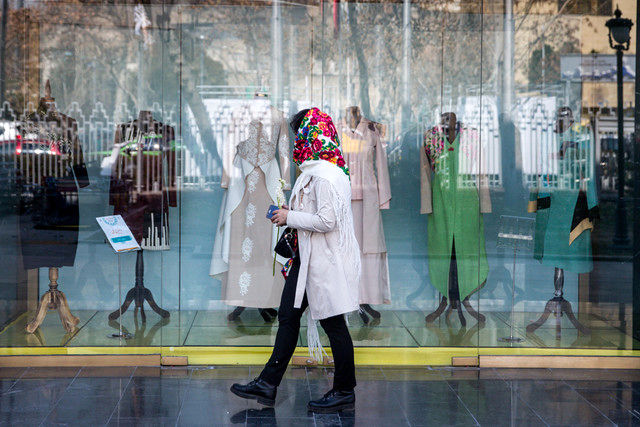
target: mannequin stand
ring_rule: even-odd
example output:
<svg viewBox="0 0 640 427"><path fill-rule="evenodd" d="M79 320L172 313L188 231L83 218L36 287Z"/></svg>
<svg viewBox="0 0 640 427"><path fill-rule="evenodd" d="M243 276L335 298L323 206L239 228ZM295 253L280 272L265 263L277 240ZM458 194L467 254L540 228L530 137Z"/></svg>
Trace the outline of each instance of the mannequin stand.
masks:
<svg viewBox="0 0 640 427"><path fill-rule="evenodd" d="M368 324L370 319L367 315L367 313L374 319L380 319L381 315L380 312L374 309L368 304L360 304L360 307L359 314L361 318L365 325L367 325Z"/></svg>
<svg viewBox="0 0 640 427"><path fill-rule="evenodd" d="M269 323L273 322L277 316L277 310L271 308L263 309L259 308L258 310L260 314L265 321ZM247 307L238 306L226 317L230 321L236 321L246 308Z"/></svg>
<svg viewBox="0 0 640 427"><path fill-rule="evenodd" d="M32 321L27 324L26 329L27 333L34 333L42 323L47 313L47 309L57 310L64 328L69 332L73 332L80 320L71 313L69 306L64 293L58 290L58 267L49 267L49 289L42 297L40 301L36 316Z"/></svg>
<svg viewBox="0 0 640 427"><path fill-rule="evenodd" d="M561 323L562 314L566 314L571 323L583 334L590 334L590 330L579 322L574 315L570 302L563 298L564 274L563 269L555 268L554 277L555 296L547 302L544 311L538 320L529 324L526 328L526 333L532 333L544 324L552 313L556 318L556 339L560 341L562 328Z"/></svg>
<svg viewBox="0 0 640 427"><path fill-rule="evenodd" d="M444 294L437 309L425 317L426 323L433 323L445 310L446 321L448 324L452 309L457 309L459 320L464 328L466 325L466 320L463 314L463 307L480 323L484 323L486 320L485 316L477 312L471 305L469 301L470 296L467 296L464 300L460 301L459 294L459 290L457 264L455 248L455 242L452 247L448 286L448 293L450 297L450 305L447 305L448 299Z"/></svg>
<svg viewBox="0 0 640 427"><path fill-rule="evenodd" d="M146 315L144 311L144 301L147 301L150 307L163 318L168 318L171 314L157 305L150 290L144 286L144 272L143 249L137 252L135 286L128 291L124 302L120 308L109 315L108 318L111 321L116 319L126 312L132 302L135 301L134 315L136 317L139 309L143 323L146 321Z"/></svg>
<svg viewBox="0 0 640 427"><path fill-rule="evenodd" d="M436 310L425 317L426 323L432 323L446 310L445 316L448 323L452 309L456 309L462 326L466 326L466 320L463 314L463 306L468 311L470 315L476 319L480 323L484 323L486 320L485 316L477 312L471 305L469 301L469 297L465 298L463 301L452 299L451 303L449 306L447 298L443 295L439 305Z"/></svg>

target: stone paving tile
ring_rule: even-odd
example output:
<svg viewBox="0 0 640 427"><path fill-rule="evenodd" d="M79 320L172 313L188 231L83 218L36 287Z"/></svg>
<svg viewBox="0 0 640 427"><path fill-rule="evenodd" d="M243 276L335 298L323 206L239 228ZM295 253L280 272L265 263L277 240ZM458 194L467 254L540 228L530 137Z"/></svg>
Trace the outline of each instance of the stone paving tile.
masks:
<svg viewBox="0 0 640 427"><path fill-rule="evenodd" d="M546 422L552 425L612 425L613 423L596 407L592 405L578 392L562 381L528 380L510 381L510 386L514 389L518 396Z"/></svg>
<svg viewBox="0 0 640 427"><path fill-rule="evenodd" d="M546 425L542 418L513 391L508 383L502 380L447 380L451 387L464 403L466 407L480 425L501 425L505 424L514 425Z"/></svg>
<svg viewBox="0 0 640 427"><path fill-rule="evenodd" d="M577 392L585 398L590 404L594 406L606 417L617 425L640 425L640 418L636 417L628 408L634 404L628 405L624 400L623 394L632 394L629 390L618 393L613 393L609 390L577 389ZM619 395L620 399L617 398Z"/></svg>

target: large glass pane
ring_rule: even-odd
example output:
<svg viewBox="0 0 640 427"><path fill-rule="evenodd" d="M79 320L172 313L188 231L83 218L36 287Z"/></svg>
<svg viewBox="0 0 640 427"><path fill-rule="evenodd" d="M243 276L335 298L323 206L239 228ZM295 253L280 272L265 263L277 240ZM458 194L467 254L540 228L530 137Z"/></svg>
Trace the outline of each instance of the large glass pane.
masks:
<svg viewBox="0 0 640 427"><path fill-rule="evenodd" d="M493 221L497 242L486 297L481 303L502 320L504 331L484 345L495 346L630 349L634 347L631 336L632 288L629 238L632 222L630 208L624 209L624 201L630 194L629 180L633 175L630 146L625 148L625 193L621 204L619 196L617 120L616 73L615 53L608 45L606 21L612 14L611 2L578 2L570 7L569 3L548 10L520 9L516 5L511 16L506 9L495 26L485 33L485 40L498 39L501 53L491 65L506 77L496 85L483 81L483 92L488 97L496 94L500 115L494 130L502 166L502 183ZM625 62L624 128L627 139L633 127L631 62ZM622 5L626 16L635 16L635 3ZM500 340L513 336L515 340Z"/></svg>
<svg viewBox="0 0 640 427"><path fill-rule="evenodd" d="M622 59L622 108L618 108L617 58L605 24L614 15L611 1L537 2L380 2L242 3L77 4L42 2L8 2L3 14L0 48L0 153L3 287L0 293L0 347L45 346L169 346L268 346L274 343L285 261L272 252L280 233L265 217L270 206L287 199L299 171L291 158L295 135L288 122L299 110L317 106L332 117L350 173L354 222L364 272L358 285L360 310L348 316L356 347L399 347L414 355L419 347L456 347L451 354L473 354L476 347L632 349L634 258L632 248L637 200L631 198L637 167L633 143L635 25ZM142 250L115 252L96 219L119 214ZM620 2L623 17L635 17L636 3ZM306 315L303 320L298 344L308 345Z"/></svg>
<svg viewBox="0 0 640 427"><path fill-rule="evenodd" d="M194 313L188 335L183 338L181 345L263 346L272 344L275 337L275 320L284 281L281 271L283 259L274 259L273 249L279 233L265 217L269 206L276 203L278 189L291 190L292 169L290 155L292 142L287 118L298 109L311 104L321 87L314 79L321 73L319 67L314 73L312 20L317 17L317 8L276 3L272 5L248 6L236 5L181 8L180 18L183 62L182 99L182 163L180 313Z"/></svg>

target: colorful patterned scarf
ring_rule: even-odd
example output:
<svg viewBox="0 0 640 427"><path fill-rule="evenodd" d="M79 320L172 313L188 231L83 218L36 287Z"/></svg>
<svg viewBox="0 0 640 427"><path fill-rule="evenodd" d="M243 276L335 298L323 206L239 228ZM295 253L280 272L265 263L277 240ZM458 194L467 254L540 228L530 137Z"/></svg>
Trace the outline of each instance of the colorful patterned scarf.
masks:
<svg viewBox="0 0 640 427"><path fill-rule="evenodd" d="M322 112L316 108L312 108L305 115L301 123L296 136L293 155L293 161L299 166L307 160L325 160L337 166L349 177L349 170L342 155L341 146L335 127L330 116Z"/></svg>
<svg viewBox="0 0 640 427"><path fill-rule="evenodd" d="M436 165L445 151L453 151L453 141L448 141L448 132L441 125L437 125L425 132L423 144L426 155L430 162L433 170L435 170ZM459 142L460 149L467 158L475 160L477 152L477 148L479 143L479 135L477 130L469 127L463 126L457 123L457 138Z"/></svg>

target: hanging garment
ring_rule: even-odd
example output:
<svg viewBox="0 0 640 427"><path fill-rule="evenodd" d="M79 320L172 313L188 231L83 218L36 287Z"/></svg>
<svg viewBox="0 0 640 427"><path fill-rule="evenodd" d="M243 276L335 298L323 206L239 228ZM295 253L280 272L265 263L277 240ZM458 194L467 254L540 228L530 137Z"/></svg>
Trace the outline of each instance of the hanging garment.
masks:
<svg viewBox="0 0 640 427"><path fill-rule="evenodd" d="M485 247L483 219L481 213L491 212L491 204L486 177L485 159L479 145L478 131L462 127L453 141L449 141L444 130L438 126L425 133L424 148L421 152L421 213L428 214L428 256L429 274L431 282L442 295L449 297L448 285L453 243L455 238L455 245L459 294L461 301L482 287L488 275L488 265Z"/></svg>
<svg viewBox="0 0 640 427"><path fill-rule="evenodd" d="M109 202L114 208L114 215L121 215L142 248L148 250L170 250L168 208L177 206L175 141L175 132L174 128L153 119L150 111L141 111L138 118L131 122L118 125L115 133L113 153L115 160L112 166L111 173Z"/></svg>
<svg viewBox="0 0 640 427"><path fill-rule="evenodd" d="M34 113L29 115L25 121L19 124L20 138L16 140L16 147L12 153L3 155L14 167L19 197L20 241L24 269L70 266L74 265L78 241L79 219L79 189L89 185L89 180L83 157L83 152L78 136L77 122L72 118L52 110L41 114Z"/></svg>
<svg viewBox="0 0 640 427"><path fill-rule="evenodd" d="M284 179L284 189L289 188L289 144L288 131L285 119L281 116L272 125L271 140L266 137L263 122L253 120L248 127L248 138L240 142L235 148L236 152L231 170L224 172L222 186L228 189L222 204L214 245L210 270L210 276L222 280L222 300L229 305L246 307L269 308L278 306L284 284L284 280L280 271L285 260L278 256L274 269L274 248L277 241L277 227L264 217L269 206L278 204L278 191L281 186L281 172ZM276 149L280 158L280 168L276 159Z"/></svg>
<svg viewBox="0 0 640 427"><path fill-rule="evenodd" d="M361 261L362 269L359 287L359 304L390 304L391 297L386 244L380 210L390 208L391 195L387 160L386 145L382 140L379 132L372 121L362 118L355 129L351 129L343 119L340 123L340 127L343 156L350 171L352 194L352 207L355 233L361 250Z"/></svg>
<svg viewBox="0 0 640 427"><path fill-rule="evenodd" d="M528 211L536 213L536 225L534 247L534 258L539 260L544 264L577 273L587 273L593 269L591 240L594 219L598 217L598 213L592 133L588 128L575 124L568 130L556 136L555 146L546 159L554 172L539 177L539 185L531 190Z"/></svg>

